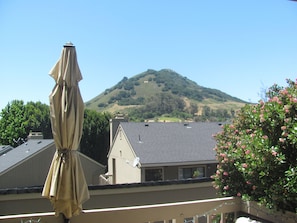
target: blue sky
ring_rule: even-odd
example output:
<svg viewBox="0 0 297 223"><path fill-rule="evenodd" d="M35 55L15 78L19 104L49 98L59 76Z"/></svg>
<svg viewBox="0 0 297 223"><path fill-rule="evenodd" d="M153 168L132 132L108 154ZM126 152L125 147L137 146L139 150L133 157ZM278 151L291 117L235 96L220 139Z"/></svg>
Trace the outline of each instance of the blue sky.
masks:
<svg viewBox="0 0 297 223"><path fill-rule="evenodd" d="M297 2L285 0L250 0L246 1L230 0L201 1L197 0L162 0L88 1L62 0L40 1L0 0L0 25L1 29L0 48L0 60L1 68L0 109L4 108L8 103L15 99L23 100L25 103L29 101L39 101L48 104L48 97L54 85L54 80L47 74L59 58L64 43L71 41L76 47L79 65L84 79L80 83L81 92L85 102L118 83L124 77L130 77L150 69L159 70L165 68L171 69L205 87L217 89L246 101L257 102L262 89L269 87L275 83L286 87L286 78L296 80L297 73Z"/></svg>

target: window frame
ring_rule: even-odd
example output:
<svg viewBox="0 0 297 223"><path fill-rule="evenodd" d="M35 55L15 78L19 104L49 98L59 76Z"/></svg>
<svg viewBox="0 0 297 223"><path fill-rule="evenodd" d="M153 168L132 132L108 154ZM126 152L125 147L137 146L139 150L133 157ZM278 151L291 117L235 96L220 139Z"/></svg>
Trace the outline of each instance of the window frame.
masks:
<svg viewBox="0 0 297 223"><path fill-rule="evenodd" d="M206 165L193 165L189 166L183 166L178 168L178 178L179 180L186 179L198 179L205 178L206 176ZM185 177L184 174L184 170L187 169L195 169L199 171L200 173L200 168L204 169L203 170L203 174L199 174L199 176L195 177L191 176L193 177Z"/></svg>
<svg viewBox="0 0 297 223"><path fill-rule="evenodd" d="M162 167L148 167L150 168L145 168L144 171L144 180L145 182L156 181L164 181L164 168ZM147 173L146 171L149 170L161 170L161 179L159 180L154 179L152 180L147 180Z"/></svg>

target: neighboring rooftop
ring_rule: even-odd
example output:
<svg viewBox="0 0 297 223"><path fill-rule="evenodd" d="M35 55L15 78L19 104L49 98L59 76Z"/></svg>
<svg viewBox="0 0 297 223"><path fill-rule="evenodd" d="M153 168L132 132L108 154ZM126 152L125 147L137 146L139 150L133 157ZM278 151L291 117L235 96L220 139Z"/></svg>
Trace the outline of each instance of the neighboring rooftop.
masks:
<svg viewBox="0 0 297 223"><path fill-rule="evenodd" d="M0 156L4 154L13 149L13 147L9 145L1 145L0 148Z"/></svg>
<svg viewBox="0 0 297 223"><path fill-rule="evenodd" d="M51 144L54 143L54 139L30 139L14 149L8 150L0 156L0 175L5 171L25 160L29 157L36 153L37 153Z"/></svg>
<svg viewBox="0 0 297 223"><path fill-rule="evenodd" d="M42 132L30 132L28 138L29 139L43 139L43 135Z"/></svg>
<svg viewBox="0 0 297 223"><path fill-rule="evenodd" d="M213 149L217 143L212 136L222 130L220 123L210 122L171 123L160 123L156 122L148 123L144 123L122 122L121 125L131 144L136 154L140 159L141 164L160 164L160 163L169 165L172 163L185 163L201 161L202 162L211 161L215 162L215 152Z"/></svg>

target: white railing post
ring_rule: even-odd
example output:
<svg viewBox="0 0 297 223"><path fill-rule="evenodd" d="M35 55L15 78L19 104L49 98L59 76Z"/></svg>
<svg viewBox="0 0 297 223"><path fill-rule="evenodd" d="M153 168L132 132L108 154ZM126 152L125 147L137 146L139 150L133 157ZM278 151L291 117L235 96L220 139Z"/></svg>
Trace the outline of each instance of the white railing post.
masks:
<svg viewBox="0 0 297 223"><path fill-rule="evenodd" d="M207 215L206 218L207 216L207 223L211 223L211 215Z"/></svg>
<svg viewBox="0 0 297 223"><path fill-rule="evenodd" d="M221 213L220 216L220 223L226 223L225 220L225 213Z"/></svg>

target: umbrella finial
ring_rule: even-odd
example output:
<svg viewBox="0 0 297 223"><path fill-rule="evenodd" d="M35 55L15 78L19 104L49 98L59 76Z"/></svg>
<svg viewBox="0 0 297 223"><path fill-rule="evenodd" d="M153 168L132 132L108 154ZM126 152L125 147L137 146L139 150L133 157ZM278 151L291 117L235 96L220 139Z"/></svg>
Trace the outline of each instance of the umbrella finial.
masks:
<svg viewBox="0 0 297 223"><path fill-rule="evenodd" d="M70 42L65 43L64 46L65 47L74 47L73 43L69 41Z"/></svg>

